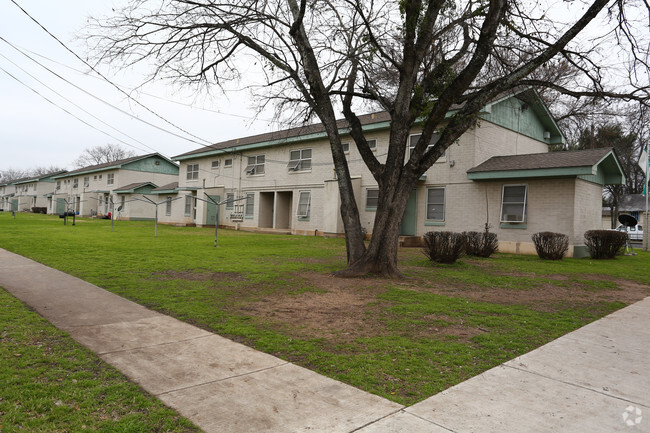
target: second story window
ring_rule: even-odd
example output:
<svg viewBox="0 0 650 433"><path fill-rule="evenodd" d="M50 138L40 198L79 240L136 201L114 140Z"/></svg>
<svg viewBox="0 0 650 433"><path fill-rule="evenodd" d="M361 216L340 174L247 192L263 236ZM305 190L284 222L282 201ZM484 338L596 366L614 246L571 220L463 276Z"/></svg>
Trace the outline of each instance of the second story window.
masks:
<svg viewBox="0 0 650 433"><path fill-rule="evenodd" d="M89 187L90 182L90 178L91 177L87 176L85 177L84 178L84 187Z"/></svg>
<svg viewBox="0 0 650 433"><path fill-rule="evenodd" d="M61 181L57 181L56 184L56 190L60 190L61 188Z"/></svg>
<svg viewBox="0 0 650 433"><path fill-rule="evenodd" d="M312 165L312 149L303 149L299 150L292 150L290 153L290 160L287 167L290 171L307 170L311 169Z"/></svg>
<svg viewBox="0 0 650 433"><path fill-rule="evenodd" d="M417 143L421 136L421 134L415 134L410 136L409 141L409 156L410 156L414 149ZM425 151L425 152L430 150L435 144L439 139L440 137L439 135L434 133L431 137L430 141ZM442 153L441 158L445 157L446 152Z"/></svg>
<svg viewBox="0 0 650 433"><path fill-rule="evenodd" d="M187 170L186 179L189 180L198 180L199 176L199 164L188 164L187 166Z"/></svg>
<svg viewBox="0 0 650 433"><path fill-rule="evenodd" d="M265 170L265 155L259 155L255 156L249 156L248 159L247 165L245 169L245 174L251 175L264 174Z"/></svg>
<svg viewBox="0 0 650 433"><path fill-rule="evenodd" d="M76 177L73 181L73 188L78 188L79 179L77 178Z"/></svg>
<svg viewBox="0 0 650 433"><path fill-rule="evenodd" d="M376 150L377 146L377 141L374 139L370 140L367 140L367 143L369 147L372 151Z"/></svg>
<svg viewBox="0 0 650 433"><path fill-rule="evenodd" d="M211 168L214 169L218 169L220 166L220 160L213 160L211 163Z"/></svg>
<svg viewBox="0 0 650 433"><path fill-rule="evenodd" d="M107 184L109 185L113 185L114 183L114 174L112 173L108 174L107 175Z"/></svg>
<svg viewBox="0 0 650 433"><path fill-rule="evenodd" d="M350 144L347 142L343 142L342 145L344 153L349 153L350 149Z"/></svg>
<svg viewBox="0 0 650 433"><path fill-rule="evenodd" d="M233 163L233 162L232 158L227 158L225 159L224 160L224 167L232 167Z"/></svg>

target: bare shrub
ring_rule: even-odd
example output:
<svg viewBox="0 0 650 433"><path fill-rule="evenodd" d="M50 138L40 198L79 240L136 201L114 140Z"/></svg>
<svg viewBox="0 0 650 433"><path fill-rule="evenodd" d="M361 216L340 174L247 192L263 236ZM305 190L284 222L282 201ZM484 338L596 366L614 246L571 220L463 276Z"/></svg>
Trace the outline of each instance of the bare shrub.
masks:
<svg viewBox="0 0 650 433"><path fill-rule="evenodd" d="M536 233L531 236L538 255L541 259L554 260L561 260L568 250L568 236L562 233L546 232L540 232Z"/></svg>
<svg viewBox="0 0 650 433"><path fill-rule="evenodd" d="M430 260L440 263L453 263L463 254L466 242L466 238L463 234L445 231L440 232L428 232L423 237L425 245L423 252Z"/></svg>
<svg viewBox="0 0 650 433"><path fill-rule="evenodd" d="M472 231L470 232L462 232L466 239L465 252L466 254L486 258L491 256L498 248L498 241L496 233L492 233L487 231L481 232Z"/></svg>
<svg viewBox="0 0 650 433"><path fill-rule="evenodd" d="M616 256L626 244L627 240L627 233L611 230L590 230L584 233L585 243L592 259L614 259Z"/></svg>

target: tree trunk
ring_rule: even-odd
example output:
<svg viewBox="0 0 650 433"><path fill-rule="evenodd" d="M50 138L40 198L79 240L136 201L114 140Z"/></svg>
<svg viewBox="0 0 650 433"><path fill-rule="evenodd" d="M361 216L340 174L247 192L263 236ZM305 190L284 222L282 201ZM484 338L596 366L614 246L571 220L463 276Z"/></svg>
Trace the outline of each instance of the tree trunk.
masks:
<svg viewBox="0 0 650 433"><path fill-rule="evenodd" d="M370 273L392 278L402 278L397 266L397 254L401 223L410 194L415 185L415 179L407 180L403 175L398 181L390 185L386 185L381 190L370 242L367 248L360 258L350 263L346 269L333 273L340 277L359 277Z"/></svg>

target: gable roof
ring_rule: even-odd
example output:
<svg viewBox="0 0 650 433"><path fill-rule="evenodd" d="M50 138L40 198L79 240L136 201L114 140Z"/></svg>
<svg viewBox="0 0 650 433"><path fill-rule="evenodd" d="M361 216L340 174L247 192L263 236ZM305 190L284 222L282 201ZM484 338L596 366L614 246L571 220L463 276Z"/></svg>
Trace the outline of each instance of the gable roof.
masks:
<svg viewBox="0 0 650 433"><path fill-rule="evenodd" d="M173 193L177 192L178 187L179 183L180 182L176 181L153 189L152 192L155 193L159 194L166 193Z"/></svg>
<svg viewBox="0 0 650 433"><path fill-rule="evenodd" d="M288 129L229 140L206 146L172 157L175 161L179 161L260 147L265 147L296 142L327 138L327 134L322 123L317 123ZM564 136L537 91L529 87L522 87L500 94L484 107L479 116L492 122L496 122L491 117L491 107L511 98L518 98L531 106L539 117L541 122L552 134L553 139L546 143L564 143ZM380 130L390 128L391 117L388 111L383 111L358 116L364 131ZM342 136L349 131L349 124L346 119L337 119L337 127ZM464 104L454 104L449 109L448 116L461 109Z"/></svg>
<svg viewBox="0 0 650 433"><path fill-rule="evenodd" d="M551 177L577 177L597 183L606 184L617 184L624 183L625 176L614 150L610 147L576 151L565 151L492 157L479 165L468 170L467 175L470 180L484 180Z"/></svg>
<svg viewBox="0 0 650 433"><path fill-rule="evenodd" d="M54 177L56 179L72 176L108 170L111 169L118 169L130 163L131 163L153 157L159 158L175 166L178 166L174 162L158 153L150 153L152 154L141 155L111 162L93 165L84 167L74 170L65 173Z"/></svg>
<svg viewBox="0 0 650 433"><path fill-rule="evenodd" d="M137 192L135 191L144 187L149 187L150 190L158 186L152 182L144 181L146 182L138 182L129 184L119 188L114 189L112 193L132 193Z"/></svg>
<svg viewBox="0 0 650 433"><path fill-rule="evenodd" d="M21 184L25 183L36 182L47 179L56 177L57 176L61 175L67 172L67 170L63 170L55 172L54 172L47 174L21 179L14 182L12 183L17 184Z"/></svg>

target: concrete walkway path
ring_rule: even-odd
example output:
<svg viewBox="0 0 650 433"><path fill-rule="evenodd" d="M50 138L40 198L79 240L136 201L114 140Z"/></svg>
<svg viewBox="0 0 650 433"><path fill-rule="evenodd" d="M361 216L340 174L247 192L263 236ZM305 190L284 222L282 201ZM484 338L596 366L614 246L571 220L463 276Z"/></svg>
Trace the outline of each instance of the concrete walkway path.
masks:
<svg viewBox="0 0 650 433"><path fill-rule="evenodd" d="M0 249L0 285L124 373L132 380L208 432L407 432L411 433L528 432L650 432L650 297L408 408L399 405L150 310L69 275Z"/></svg>

